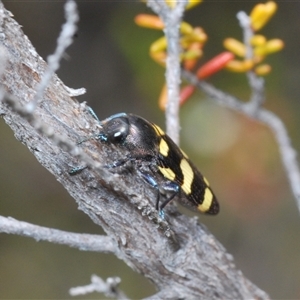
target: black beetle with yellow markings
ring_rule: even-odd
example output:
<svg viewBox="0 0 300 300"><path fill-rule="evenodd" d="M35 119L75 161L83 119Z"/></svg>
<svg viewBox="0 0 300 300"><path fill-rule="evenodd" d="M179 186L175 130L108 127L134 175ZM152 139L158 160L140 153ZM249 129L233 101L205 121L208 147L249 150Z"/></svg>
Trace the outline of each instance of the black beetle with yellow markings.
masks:
<svg viewBox="0 0 300 300"><path fill-rule="evenodd" d="M188 208L203 213L213 215L219 213L219 204L205 177L201 174L187 156L160 127L134 114L120 113L107 118L103 121L99 121L101 126L99 133L93 135L93 137L107 144L113 144L118 147L125 148L129 153L125 158L118 160L107 166L109 168L115 168L123 165L129 162L133 163L138 173L150 185L157 190L156 208L162 217L164 216L163 209L176 195L180 203ZM145 171L143 164L147 164L152 172ZM91 111L94 117L98 120L97 116Z"/></svg>

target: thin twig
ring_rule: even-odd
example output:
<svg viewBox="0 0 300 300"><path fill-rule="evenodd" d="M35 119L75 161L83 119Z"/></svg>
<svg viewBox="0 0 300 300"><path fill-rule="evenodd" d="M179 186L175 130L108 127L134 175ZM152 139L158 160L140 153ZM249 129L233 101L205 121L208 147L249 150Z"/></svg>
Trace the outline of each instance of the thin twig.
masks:
<svg viewBox="0 0 300 300"><path fill-rule="evenodd" d="M173 9L167 6L164 1L157 0L153 0L146 3L155 11L163 21L165 26L164 31L167 41L167 49L166 72L166 78L168 94L168 100L166 110L166 131L170 137L174 140L175 143L179 144L179 132L180 128L179 115L179 101L181 77L180 74L181 71L180 66L180 56L181 48L179 43L180 37L180 25L184 12L187 1L178 1Z"/></svg>
<svg viewBox="0 0 300 300"><path fill-rule="evenodd" d="M251 39L253 36L253 31L251 27L251 20L250 18L245 12L241 11L237 13L237 17L239 21L240 25L240 26L243 30L243 42L245 46L246 44L246 53L245 58L248 59L252 59L253 55L253 50L250 43Z"/></svg>
<svg viewBox="0 0 300 300"><path fill-rule="evenodd" d="M257 76L251 69L247 74L248 82L251 89L251 95L249 100L247 104L249 111L254 115L257 113L259 108L261 107L265 100L264 91L264 78ZM243 42L246 47L246 54L245 59L250 59L251 61L254 57L253 49L251 44L251 40L254 34L253 30L251 26L251 20L249 16L244 12L240 11L237 15L240 25L243 31Z"/></svg>
<svg viewBox="0 0 300 300"><path fill-rule="evenodd" d="M92 275L91 278L91 283L85 286L74 287L69 290L70 295L73 296L86 295L95 292L101 293L105 295L106 297L110 298L114 298L122 300L128 299L128 298L123 291L119 290L118 286L121 282L121 279L118 277L111 277L106 279L108 280L104 281L103 279L96 275Z"/></svg>
<svg viewBox="0 0 300 300"><path fill-rule="evenodd" d="M82 250L116 254L118 248L114 241L108 236L95 235L91 234L83 234L68 232L36 225L14 219L15 218L0 216L0 232L10 234L15 234L19 235L33 238L37 241L46 241L59 244L65 245Z"/></svg>
<svg viewBox="0 0 300 300"><path fill-rule="evenodd" d="M57 41L57 46L54 53L47 58L48 67L43 76L41 81L37 87L36 94L32 102L31 102L26 105L26 109L30 112L34 111L38 103L42 98L45 90L48 86L51 79L53 75L58 69L60 65L59 63L65 52L66 48L72 44L74 35L76 32L77 28L76 24L79 19L79 16L77 10L77 6L74 0L68 0L64 6L65 12L66 23L62 27L62 29Z"/></svg>
<svg viewBox="0 0 300 300"><path fill-rule="evenodd" d="M257 119L267 125L272 130L278 144L281 157L288 179L298 207L300 213L300 171L297 158L297 154L296 150L292 147L291 141L286 128L283 122L277 115L272 112L265 109L260 109L257 115Z"/></svg>

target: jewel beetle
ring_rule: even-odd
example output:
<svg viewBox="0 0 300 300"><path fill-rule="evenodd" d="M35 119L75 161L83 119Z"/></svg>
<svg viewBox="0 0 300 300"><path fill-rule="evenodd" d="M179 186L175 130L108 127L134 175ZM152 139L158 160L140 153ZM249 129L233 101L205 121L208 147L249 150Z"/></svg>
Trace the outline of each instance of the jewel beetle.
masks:
<svg viewBox="0 0 300 300"><path fill-rule="evenodd" d="M113 115L102 121L100 121L93 111L90 109L91 114L100 122L100 131L91 137L80 142L81 143L89 139L94 138L106 144L111 145L111 144L124 149L129 153L126 157L116 161L106 166L108 168L115 168L123 165L130 161L144 181L151 185L157 191L156 208L163 218L163 210L166 205L176 197L182 205L192 210L207 214L214 215L219 212L219 204L207 180L198 170L188 157L160 127L150 122L139 116L128 113L120 113ZM147 164L152 172L146 171L142 164ZM74 173L79 169L73 169Z"/></svg>

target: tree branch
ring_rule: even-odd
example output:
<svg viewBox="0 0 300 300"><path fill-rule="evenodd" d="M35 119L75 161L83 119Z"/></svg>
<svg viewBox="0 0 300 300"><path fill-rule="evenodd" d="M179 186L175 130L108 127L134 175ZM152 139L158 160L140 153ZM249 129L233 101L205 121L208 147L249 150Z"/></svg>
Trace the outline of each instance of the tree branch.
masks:
<svg viewBox="0 0 300 300"><path fill-rule="evenodd" d="M11 234L15 234L19 235L33 238L37 241L41 241L41 240L59 244L65 245L82 250L116 254L117 247L114 242L110 237L90 234L81 234L68 232L50 228L47 228L40 226L17 220L13 218L0 216L0 232Z"/></svg>
<svg viewBox="0 0 300 300"><path fill-rule="evenodd" d="M95 140L91 140L81 145L81 151L74 146L78 140L96 133L99 126L82 105L70 96L70 91L54 73L48 86L34 111L34 115L19 113L36 95L36 90L48 66L37 53L18 25L11 17L10 13L6 11L1 2L0 6L1 30L3 34L1 42L7 53L7 63L1 83L7 94L0 103L0 114L13 131L17 139L25 145L45 168L51 172L77 202L79 209L83 210L94 222L103 228L109 237L112 246L118 250L110 249L132 268L152 281L159 292L151 298L175 299L173 298L206 299L228 298L235 299L268 299L267 295L245 278L235 266L232 258L223 247L198 221L179 214L176 208L170 205L165 209L166 221L160 220L154 207L155 193L138 175L130 165L123 169L110 172L101 168L124 155L118 149L102 144ZM69 176L69 170L74 166L88 163L89 167L76 176ZM51 231L50 236L56 234L59 240L59 232ZM76 156L81 152L80 161ZM29 234L32 238L35 234Z"/></svg>

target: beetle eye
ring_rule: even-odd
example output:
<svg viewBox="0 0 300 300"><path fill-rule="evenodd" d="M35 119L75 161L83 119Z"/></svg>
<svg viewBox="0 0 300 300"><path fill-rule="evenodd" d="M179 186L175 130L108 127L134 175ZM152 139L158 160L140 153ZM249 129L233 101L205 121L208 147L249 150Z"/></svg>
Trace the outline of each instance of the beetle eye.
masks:
<svg viewBox="0 0 300 300"><path fill-rule="evenodd" d="M115 143L121 143L125 140L128 135L129 129L129 125L127 119L121 118L116 118L118 119L113 119L107 123L105 127L106 127L107 136L110 142Z"/></svg>

